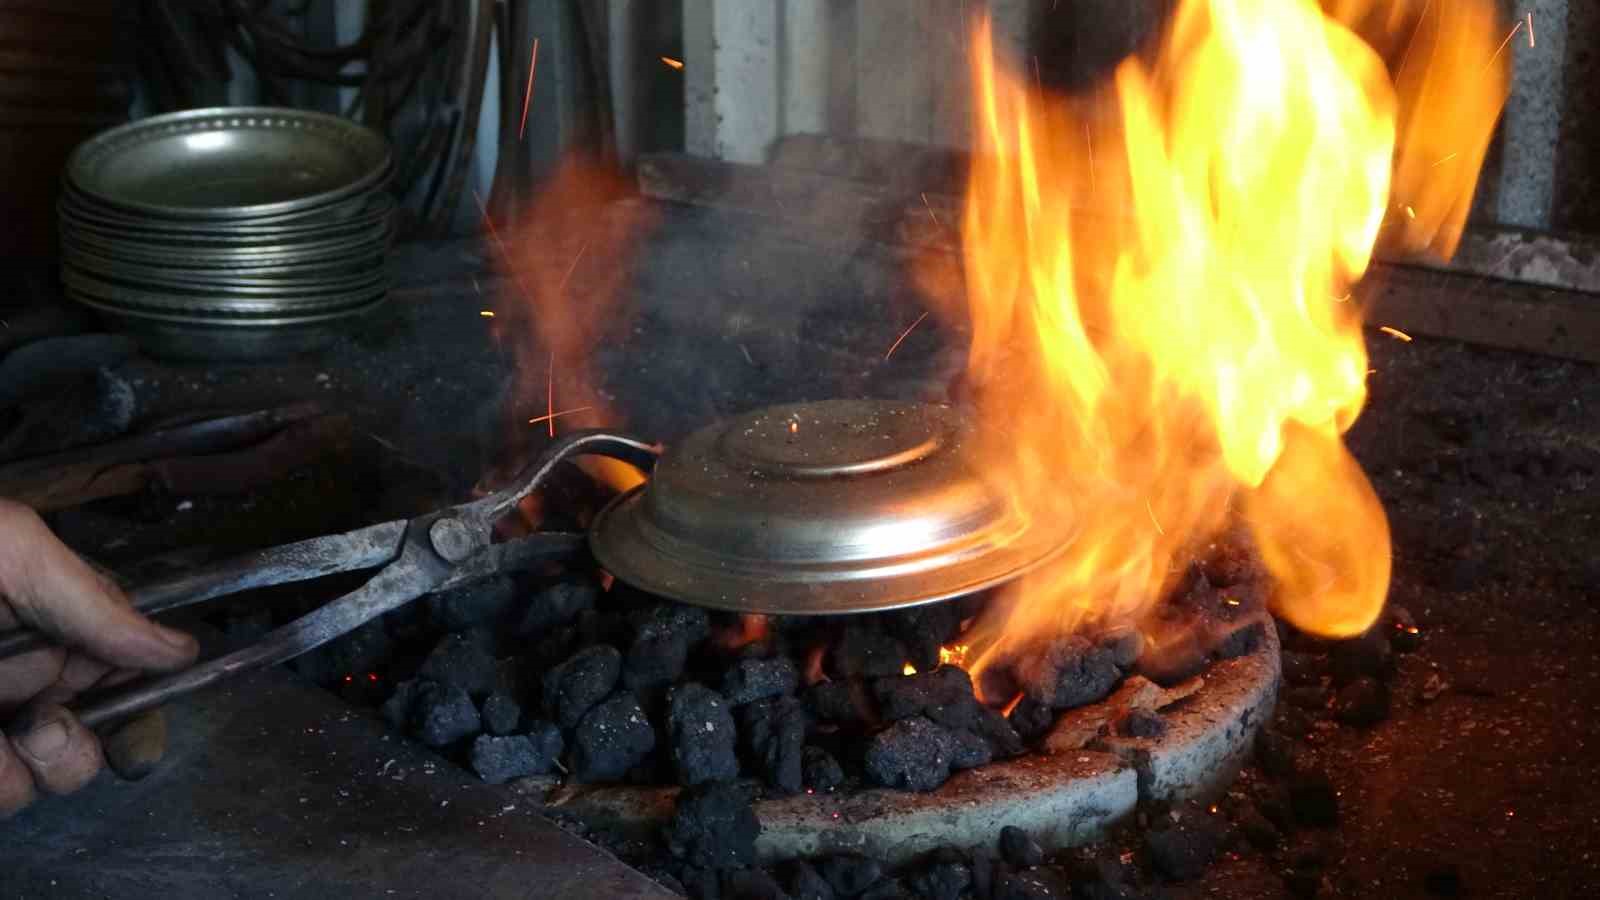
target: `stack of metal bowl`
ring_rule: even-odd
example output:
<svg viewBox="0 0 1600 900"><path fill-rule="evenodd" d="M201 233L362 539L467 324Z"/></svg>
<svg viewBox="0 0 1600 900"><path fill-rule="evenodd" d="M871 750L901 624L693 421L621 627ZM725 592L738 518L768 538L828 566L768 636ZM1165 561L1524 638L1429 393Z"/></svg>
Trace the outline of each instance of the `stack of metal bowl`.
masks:
<svg viewBox="0 0 1600 900"><path fill-rule="evenodd" d="M387 142L377 132L335 116L294 109L241 107L194 110L148 118L104 132L79 145L67 162L59 206L63 280L68 296L133 334L154 354L190 358L263 358L326 345L342 325L381 306L389 290L385 259L392 235L395 201L386 189L393 163Z"/></svg>

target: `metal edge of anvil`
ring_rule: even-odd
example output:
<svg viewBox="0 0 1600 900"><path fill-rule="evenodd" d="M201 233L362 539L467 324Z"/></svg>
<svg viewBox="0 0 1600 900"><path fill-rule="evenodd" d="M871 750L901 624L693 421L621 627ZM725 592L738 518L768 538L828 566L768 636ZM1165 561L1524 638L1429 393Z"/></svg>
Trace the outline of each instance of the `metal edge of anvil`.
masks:
<svg viewBox="0 0 1600 900"><path fill-rule="evenodd" d="M168 900L212 898L321 898L331 896L411 898L585 898L599 896L653 900L675 896L614 856L553 824L503 786L489 785L417 744L389 733L380 719L278 667L182 699L167 708L168 751L155 772L138 783L121 782L107 773L72 798L47 798L0 826L0 898L161 896Z"/></svg>
<svg viewBox="0 0 1600 900"><path fill-rule="evenodd" d="M765 863L842 852L867 854L890 864L902 863L941 846L972 848L991 845L1003 825L1022 826L1049 850L1091 843L1136 811L1141 802L1211 799L1226 789L1251 753L1257 731L1273 715L1281 674L1280 644L1269 619L1257 648L1244 656L1215 662L1204 675L1204 688L1164 713L1169 728L1160 739L1103 738L1091 748L1050 756L1035 754L958 773L936 791L922 793L877 789L846 795L806 794L758 801L754 807L763 828L756 842L757 854ZM553 788L546 779L528 779L518 784L519 793L546 804L545 811L573 818L593 829L642 834L664 827L672 813L677 789L604 786Z"/></svg>

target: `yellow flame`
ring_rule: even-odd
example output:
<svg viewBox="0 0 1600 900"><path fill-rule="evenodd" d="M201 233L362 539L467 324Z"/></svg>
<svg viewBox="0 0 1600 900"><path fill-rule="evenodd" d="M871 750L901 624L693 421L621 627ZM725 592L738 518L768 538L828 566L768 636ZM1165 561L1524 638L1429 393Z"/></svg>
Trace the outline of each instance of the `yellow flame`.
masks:
<svg viewBox="0 0 1600 900"><path fill-rule="evenodd" d="M1297 626L1332 636L1360 633L1379 615L1390 573L1389 527L1375 493L1340 439L1364 406L1368 367L1357 305L1346 302L1381 237L1409 249L1453 251L1506 87L1492 0L1423 3L1329 0L1327 15L1314 0L1181 0L1155 58L1125 60L1105 93L1089 98L1047 98L995 63L988 22L979 23L974 68L979 151L970 179L962 227L967 311L972 333L968 372L983 423L979 468L1039 527L1060 527L1071 542L1060 560L1006 592L970 638L986 654L1032 634L1142 618L1172 584L1174 574L1234 516L1243 516L1278 584L1276 609Z"/></svg>

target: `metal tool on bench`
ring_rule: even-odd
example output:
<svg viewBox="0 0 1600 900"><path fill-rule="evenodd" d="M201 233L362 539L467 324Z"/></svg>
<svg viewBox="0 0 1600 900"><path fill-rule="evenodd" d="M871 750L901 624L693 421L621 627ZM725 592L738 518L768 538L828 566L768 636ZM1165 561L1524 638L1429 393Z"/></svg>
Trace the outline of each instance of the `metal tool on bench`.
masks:
<svg viewBox="0 0 1600 900"><path fill-rule="evenodd" d="M75 711L90 728L126 718L236 674L280 663L301 655L429 593L528 562L566 557L581 550L586 536L574 533L542 533L502 543L493 543L494 526L524 499L540 489L563 461L591 453L609 456L647 470L653 466L658 452L650 445L627 437L589 431L563 437L507 487L476 500L408 520L386 522L349 532L277 547L132 591L133 605L146 615L202 602L254 588L310 580L331 574L383 567L361 587L266 635L260 642L185 670L88 698ZM0 660L49 644L36 631L18 630L0 636Z"/></svg>

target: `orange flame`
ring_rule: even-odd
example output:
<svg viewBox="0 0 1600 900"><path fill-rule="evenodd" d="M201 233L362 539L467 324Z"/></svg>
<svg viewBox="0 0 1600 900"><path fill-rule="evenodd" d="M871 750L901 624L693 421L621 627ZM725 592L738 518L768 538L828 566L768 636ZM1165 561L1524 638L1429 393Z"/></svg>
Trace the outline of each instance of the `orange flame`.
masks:
<svg viewBox="0 0 1600 900"><path fill-rule="evenodd" d="M1333 637L1361 633L1380 613L1390 573L1389 527L1376 495L1341 439L1365 403L1367 360L1356 304L1340 302L1366 270L1379 235L1409 249L1454 250L1507 84L1492 0L1409 5L1339 0L1327 16L1313 0L1181 0L1156 58L1125 60L1103 97L1047 98L995 64L988 22L979 24L974 66L979 154L970 177L962 230L966 298L972 333L968 373L983 424L978 468L1037 526L1060 528L1068 547L1060 559L1007 590L969 637L978 665L1008 641L1145 617L1185 564L1235 516L1243 516L1278 584L1275 609L1298 627ZM1391 79L1382 51L1397 48L1396 75Z"/></svg>

